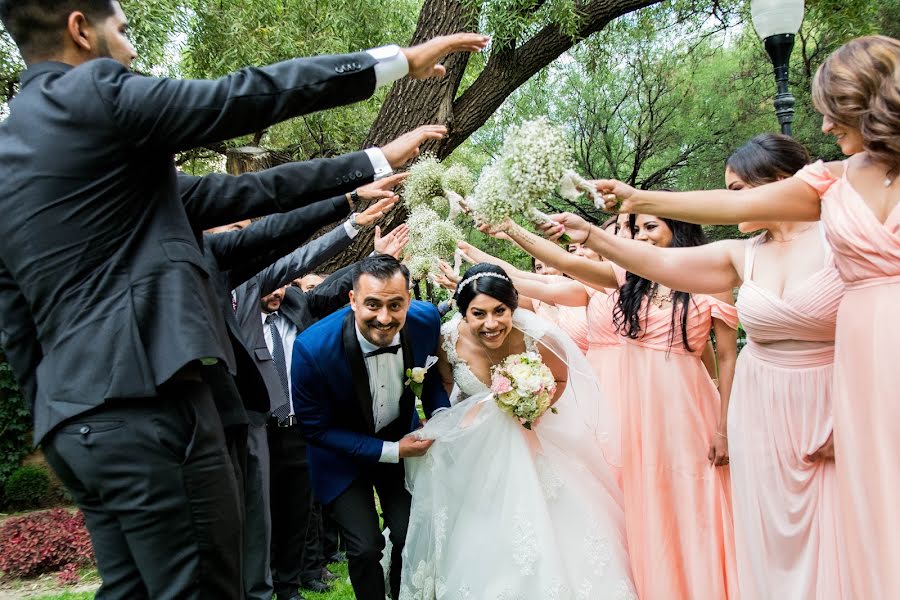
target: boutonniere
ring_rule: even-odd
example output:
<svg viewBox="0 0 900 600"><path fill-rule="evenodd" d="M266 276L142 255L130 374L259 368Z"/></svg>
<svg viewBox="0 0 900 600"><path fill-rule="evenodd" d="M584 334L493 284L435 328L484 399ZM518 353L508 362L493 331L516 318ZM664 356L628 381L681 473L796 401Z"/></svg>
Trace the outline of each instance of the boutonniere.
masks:
<svg viewBox="0 0 900 600"><path fill-rule="evenodd" d="M438 357L429 355L426 359L424 366L411 368L406 369L406 375L407 379L404 385L409 386L417 399L421 399L424 381L428 370L438 362Z"/></svg>

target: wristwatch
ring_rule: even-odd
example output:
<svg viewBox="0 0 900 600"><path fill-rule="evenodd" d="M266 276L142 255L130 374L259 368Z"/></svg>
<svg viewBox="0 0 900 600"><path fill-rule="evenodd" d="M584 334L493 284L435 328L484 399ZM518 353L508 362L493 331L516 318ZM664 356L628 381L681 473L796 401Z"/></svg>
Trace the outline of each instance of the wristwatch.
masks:
<svg viewBox="0 0 900 600"><path fill-rule="evenodd" d="M362 229L362 226L357 223L357 219L358 213L354 212L350 216L348 221L350 225L354 230L359 231Z"/></svg>
<svg viewBox="0 0 900 600"><path fill-rule="evenodd" d="M354 189L354 190L350 192L350 198L352 206L355 209L358 204L360 200L358 193L356 189Z"/></svg>

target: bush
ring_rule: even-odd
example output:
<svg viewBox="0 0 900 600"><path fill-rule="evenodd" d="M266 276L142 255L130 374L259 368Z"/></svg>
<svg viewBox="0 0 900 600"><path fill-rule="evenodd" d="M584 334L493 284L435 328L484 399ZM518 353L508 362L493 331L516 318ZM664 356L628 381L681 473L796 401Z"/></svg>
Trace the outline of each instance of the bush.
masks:
<svg viewBox="0 0 900 600"><path fill-rule="evenodd" d="M6 577L31 577L63 570L70 571L79 566L89 566L95 562L89 535L85 526L83 515L79 512L71 513L63 509L53 509L21 517L9 518L0 529L0 569Z"/></svg>
<svg viewBox="0 0 900 600"><path fill-rule="evenodd" d="M4 356L0 352L0 489L16 468L20 465L21 461L31 450L31 434L32 424L30 412L22 397L17 383L9 366L5 361Z"/></svg>
<svg viewBox="0 0 900 600"><path fill-rule="evenodd" d="M11 508L18 509L37 508L43 506L47 498L50 485L50 477L45 468L35 465L26 465L17 469L9 478L4 486L5 496L5 501Z"/></svg>

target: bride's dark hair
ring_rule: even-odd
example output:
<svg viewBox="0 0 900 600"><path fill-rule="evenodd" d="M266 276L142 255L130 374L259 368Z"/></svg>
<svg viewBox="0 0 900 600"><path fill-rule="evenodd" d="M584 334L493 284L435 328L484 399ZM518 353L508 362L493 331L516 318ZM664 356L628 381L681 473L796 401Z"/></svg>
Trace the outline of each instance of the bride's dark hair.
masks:
<svg viewBox="0 0 900 600"><path fill-rule="evenodd" d="M518 305L518 293L505 271L500 267L487 263L479 263L468 269L463 276L454 296L456 304L461 314L465 315L472 300L479 294L485 294L501 302L514 311ZM469 278L481 273L492 273L499 276L482 276L462 285Z"/></svg>

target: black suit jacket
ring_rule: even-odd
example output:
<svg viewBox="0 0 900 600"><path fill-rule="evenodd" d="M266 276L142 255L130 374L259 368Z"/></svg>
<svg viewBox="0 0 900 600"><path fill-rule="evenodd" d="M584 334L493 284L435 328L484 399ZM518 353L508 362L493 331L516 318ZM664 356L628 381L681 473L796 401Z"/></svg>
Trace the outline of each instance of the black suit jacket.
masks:
<svg viewBox="0 0 900 600"><path fill-rule="evenodd" d="M366 53L289 61L259 69L246 69L215 81L183 81L138 77L113 60L97 59L76 67L50 61L33 65L23 74L21 90L10 104L10 116L0 127L0 283L0 293L23 300L32 322L11 325L3 315L3 343L19 339L29 328L38 345L22 351L6 349L27 384L28 368L39 355L33 382L36 442L63 421L111 399L155 396L157 387L190 362L210 358L219 359L234 372L235 362L213 280L200 248L198 228L288 209L351 189L373 178L372 166L365 153L246 177L178 177L172 159L176 151L254 131L292 116L362 99L375 90L374 60ZM248 197L240 193L243 186L256 189ZM306 193L290 198L293 187Z"/></svg>
<svg viewBox="0 0 900 600"><path fill-rule="evenodd" d="M353 285L353 264L336 271L330 275L311 291L304 292L293 286L287 288L280 310L282 314L296 326L299 334L317 321L340 309L348 303L349 299L348 295Z"/></svg>
<svg viewBox="0 0 900 600"><path fill-rule="evenodd" d="M239 231L204 235L207 266L214 277L222 311L235 359L235 388L228 385L213 388L216 401L224 425L247 423L245 408L255 412L269 413L270 405L286 401L272 360L264 341L260 319L258 279L262 274L266 286L279 287L283 283L265 280L272 254L279 255L286 248L295 248L305 242L320 228L346 215L350 208L343 195L283 214L268 216ZM313 262L324 247L341 244L341 237L349 240L341 227L296 252ZM248 285L253 288L253 298L246 298ZM233 305L232 292L236 287L237 308ZM261 266L267 269L257 275ZM240 397L233 397L235 389Z"/></svg>

